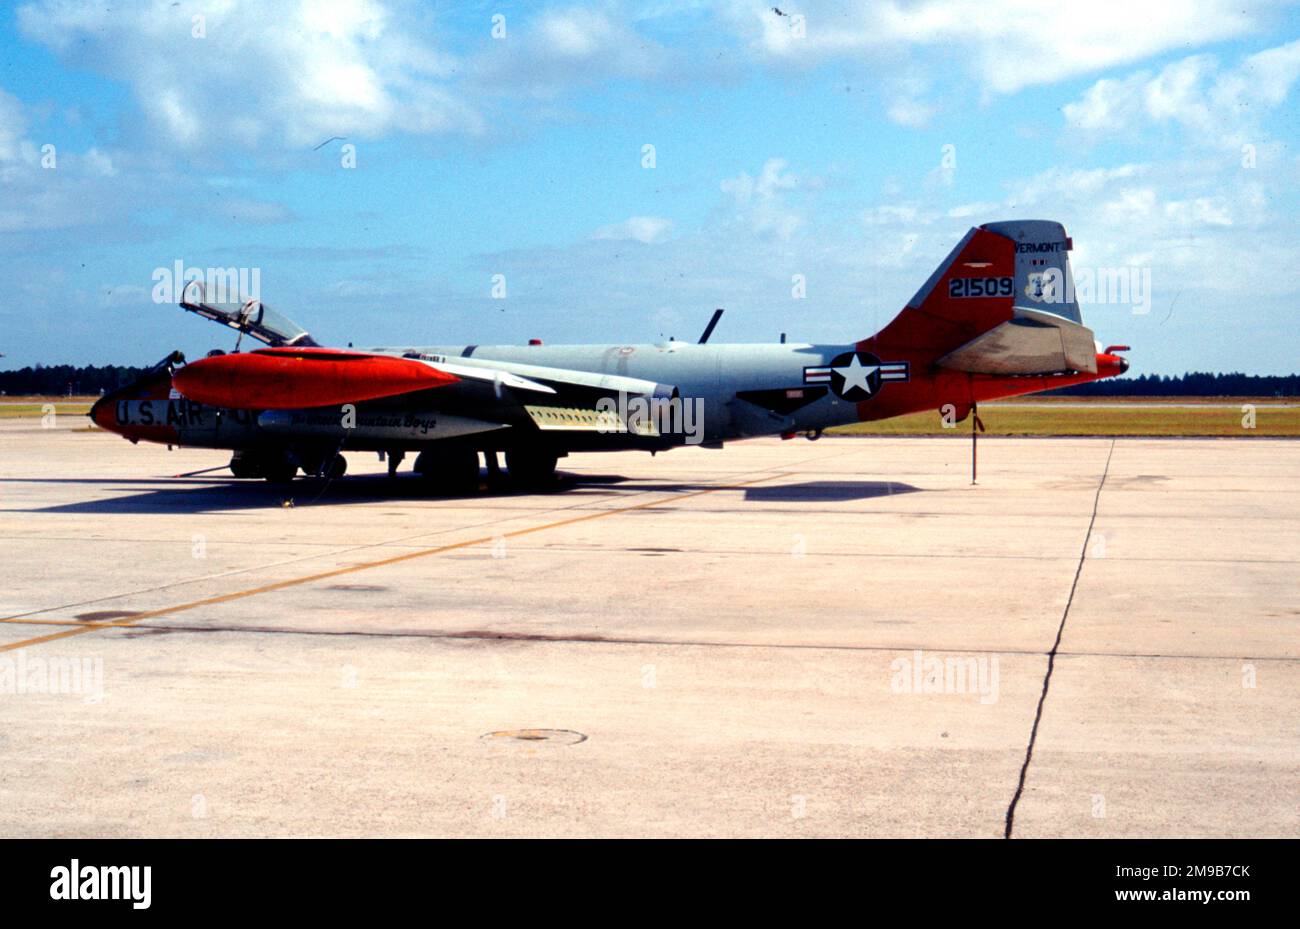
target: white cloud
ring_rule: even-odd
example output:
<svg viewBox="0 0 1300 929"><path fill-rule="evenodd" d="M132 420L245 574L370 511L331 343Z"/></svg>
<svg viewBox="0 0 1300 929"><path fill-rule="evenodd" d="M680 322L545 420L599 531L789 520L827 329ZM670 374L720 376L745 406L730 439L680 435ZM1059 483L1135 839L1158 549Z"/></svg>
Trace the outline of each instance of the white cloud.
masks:
<svg viewBox="0 0 1300 929"><path fill-rule="evenodd" d="M959 205L948 210L946 215L953 219L972 219L976 222L984 222L996 214L1000 208L1000 204L986 201L978 201Z"/></svg>
<svg viewBox="0 0 1300 929"><path fill-rule="evenodd" d="M26 116L21 102L0 87L0 233L27 233L99 224L112 216L120 216L132 185L119 183L105 184L103 179L117 176L117 170L111 155L95 147L79 152L53 146L49 149L29 135Z"/></svg>
<svg viewBox="0 0 1300 929"><path fill-rule="evenodd" d="M1175 124L1187 130L1193 138L1218 144L1236 145L1258 130L1260 119L1283 102L1300 76L1300 40L1245 57L1234 69L1222 69L1214 55L1195 55L1170 64L1157 73L1141 71L1123 78L1099 80L1078 99L1062 108L1069 126L1086 132L1112 134L1136 132L1151 124Z"/></svg>
<svg viewBox="0 0 1300 929"><path fill-rule="evenodd" d="M865 4L810 0L801 5L805 34L801 37L789 16L778 16L766 0L738 0L728 9L728 19L756 55L771 60L811 65L829 58L880 58L906 49L931 48L943 52L945 61L962 60L990 91L1009 94L1027 86L1051 83L1148 58L1165 51L1242 36L1258 29L1266 5L1260 0L1203 0L1197 3L1097 0L1087 3L1044 3L1039 0L926 0L916 3L887 0Z"/></svg>
<svg viewBox="0 0 1300 929"><path fill-rule="evenodd" d="M940 159L939 164L929 171L925 176L924 185L927 189L933 190L937 187L951 188L954 183L957 167L955 148Z"/></svg>
<svg viewBox="0 0 1300 929"><path fill-rule="evenodd" d="M114 177L117 173L117 169L110 155L93 146L80 156L87 168L92 172L105 177Z"/></svg>
<svg viewBox="0 0 1300 929"><path fill-rule="evenodd" d="M59 251L81 244L149 237L157 230L137 219L141 206L157 208L160 203L185 204L186 216L207 216L219 222L243 225L266 225L293 220L293 213L281 204L244 196L228 196L220 179L209 178L206 185L190 172L169 171L151 158L92 146L81 152L61 143L54 145L28 130L23 109L15 98L0 88L0 234L7 235L6 245L16 250L51 248L42 235L54 231L78 230L60 239Z"/></svg>
<svg viewBox="0 0 1300 929"><path fill-rule="evenodd" d="M431 50L431 38L415 26L413 13L395 12L377 0L333 0L327 3L267 4L230 0L219 4L177 3L109 6L89 0L42 0L19 7L16 19L24 35L51 48L77 67L88 67L128 84L149 122L180 149L256 147L270 139L281 145L304 146L334 135L372 139L391 132L482 131L480 116L448 90L456 59ZM202 37L195 37L195 16L202 16Z"/></svg>
<svg viewBox="0 0 1300 929"><path fill-rule="evenodd" d="M140 284L128 283L119 283L105 288L100 295L100 305L104 308L136 308L152 304L151 288Z"/></svg>
<svg viewBox="0 0 1300 929"><path fill-rule="evenodd" d="M20 145L26 126L21 103L13 96L0 89L0 163L17 159L20 154Z"/></svg>
<svg viewBox="0 0 1300 929"><path fill-rule="evenodd" d="M1011 185L1006 200L985 215L1035 215L1064 221L1077 244L1072 260L1076 267L1150 266L1158 296L1167 303L1183 290L1200 295L1239 293L1244 281L1269 280L1278 288L1273 295L1300 292L1300 285L1292 275L1279 282L1277 269L1294 266L1297 247L1294 231L1278 224L1269 209L1270 198L1254 172L1225 171L1220 158L1212 157L1154 164L1129 164L1111 168L1073 170L1054 168ZM1261 237L1260 230L1271 225L1276 233Z"/></svg>
<svg viewBox="0 0 1300 929"><path fill-rule="evenodd" d="M665 218L649 216L634 216L620 223L603 226L595 231L592 238L608 240L633 240L648 244L652 244L663 241L671 230L673 224L671 220Z"/></svg>
<svg viewBox="0 0 1300 929"><path fill-rule="evenodd" d="M766 161L758 177L753 179L746 171L733 178L724 179L720 184L721 189L732 196L739 204L748 204L754 201L771 201L777 198L779 191L791 189L798 185L798 177L783 171L787 166L787 160L774 158Z"/></svg>
<svg viewBox="0 0 1300 929"><path fill-rule="evenodd" d="M801 183L800 177L785 171L788 163L783 159L772 158L766 161L756 178L745 172L720 182L720 189L730 197L735 209L734 219L748 226L758 234L788 241L806 222L804 216L786 202L785 192L798 188Z"/></svg>
<svg viewBox="0 0 1300 929"><path fill-rule="evenodd" d="M630 26L631 14L586 6L563 9L547 9L504 41L496 41L469 62L477 90L550 99L570 87L586 85L610 78L652 79L671 76L681 69L672 52Z"/></svg>
<svg viewBox="0 0 1300 929"><path fill-rule="evenodd" d="M927 224L933 220L933 215L914 204L883 204L872 207L863 213L862 220L868 225L876 226L900 224L905 225Z"/></svg>
<svg viewBox="0 0 1300 929"><path fill-rule="evenodd" d="M221 218L245 225L271 225L288 222L295 218L292 212L282 204L249 198L238 197L234 198L223 198L214 202L212 211Z"/></svg>
<svg viewBox="0 0 1300 929"><path fill-rule="evenodd" d="M887 107L886 114L891 121L897 124L912 128L919 128L927 125L934 113L933 107L919 100L903 98L899 98Z"/></svg>
<svg viewBox="0 0 1300 929"><path fill-rule="evenodd" d="M588 59L599 49L606 45L615 30L609 20L602 14L576 10L568 10L561 12L551 11L544 15L538 28L538 32L544 45L558 54L569 58Z"/></svg>
<svg viewBox="0 0 1300 929"><path fill-rule="evenodd" d="M1125 164L1113 168L1073 169L1053 168L1014 184L1007 205L1026 206L1049 203L1054 200L1084 200L1098 198L1105 190L1135 185L1150 171L1150 164Z"/></svg>

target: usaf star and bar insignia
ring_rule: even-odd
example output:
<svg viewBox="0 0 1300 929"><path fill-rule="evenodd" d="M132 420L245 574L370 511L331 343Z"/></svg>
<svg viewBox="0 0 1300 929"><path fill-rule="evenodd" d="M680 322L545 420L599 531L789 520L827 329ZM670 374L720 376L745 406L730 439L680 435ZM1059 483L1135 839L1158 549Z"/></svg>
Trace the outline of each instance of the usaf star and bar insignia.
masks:
<svg viewBox="0 0 1300 929"><path fill-rule="evenodd" d="M809 385L829 385L837 396L851 402L855 402L870 399L876 395L886 381L905 382L909 380L909 364L905 362L883 362L876 356L868 352L859 351L844 353L834 358L829 365L804 367L804 384Z"/></svg>

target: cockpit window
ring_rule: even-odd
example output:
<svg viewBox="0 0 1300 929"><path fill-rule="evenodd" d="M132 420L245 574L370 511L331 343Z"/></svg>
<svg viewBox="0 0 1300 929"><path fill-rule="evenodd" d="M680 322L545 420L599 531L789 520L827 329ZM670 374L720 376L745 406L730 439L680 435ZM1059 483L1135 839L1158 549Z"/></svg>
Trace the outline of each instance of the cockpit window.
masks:
<svg viewBox="0 0 1300 929"><path fill-rule="evenodd" d="M192 279L184 287L180 303L181 308L245 333L272 346L313 346L317 344L306 330L290 319L266 306L259 300L244 300L234 293L222 294L228 299L221 301L209 300L205 291L205 281Z"/></svg>

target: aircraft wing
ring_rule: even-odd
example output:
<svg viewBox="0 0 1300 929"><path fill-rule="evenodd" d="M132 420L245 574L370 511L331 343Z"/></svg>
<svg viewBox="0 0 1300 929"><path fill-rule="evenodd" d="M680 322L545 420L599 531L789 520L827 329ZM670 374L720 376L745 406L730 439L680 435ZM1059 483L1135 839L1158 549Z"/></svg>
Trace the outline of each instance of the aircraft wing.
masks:
<svg viewBox="0 0 1300 929"><path fill-rule="evenodd" d="M637 378L509 362L471 362L465 359L409 352L404 355L328 348L283 346L204 358L176 371L172 385L185 398L219 407L273 411L316 409L350 403L373 402L382 407L419 409L476 421L491 429L509 426L534 427L542 431L624 431L622 419L597 409L598 400L623 396L671 398L674 388Z"/></svg>

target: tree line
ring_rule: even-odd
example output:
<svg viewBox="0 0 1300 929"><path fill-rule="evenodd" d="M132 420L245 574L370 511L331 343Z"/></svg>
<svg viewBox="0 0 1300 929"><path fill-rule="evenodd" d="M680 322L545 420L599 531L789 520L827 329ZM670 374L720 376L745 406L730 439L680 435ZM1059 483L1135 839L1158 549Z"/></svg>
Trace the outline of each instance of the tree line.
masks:
<svg viewBox="0 0 1300 929"><path fill-rule="evenodd" d="M1115 397L1300 397L1300 374L1273 376L1249 375L1237 372L1226 373L1190 372L1179 376L1147 375L1114 378L1058 389L1046 393L1053 395Z"/></svg>
<svg viewBox="0 0 1300 929"><path fill-rule="evenodd" d="M85 395L97 395L126 385L141 377L149 369L139 367L112 365L101 366L39 365L0 372L0 394L58 396L70 394Z"/></svg>

